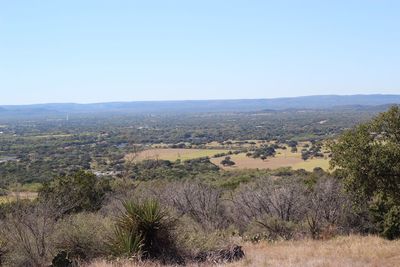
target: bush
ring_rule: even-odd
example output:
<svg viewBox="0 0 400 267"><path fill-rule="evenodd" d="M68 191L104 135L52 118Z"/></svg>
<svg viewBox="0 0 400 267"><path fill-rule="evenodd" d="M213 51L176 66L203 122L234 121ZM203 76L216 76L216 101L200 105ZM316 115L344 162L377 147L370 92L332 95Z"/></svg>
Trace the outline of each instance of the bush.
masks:
<svg viewBox="0 0 400 267"><path fill-rule="evenodd" d="M15 266L47 266L53 257L54 253L52 235L53 235L56 221L54 211L48 206L40 204L38 205L24 205L15 206L14 209L2 222L0 226L0 235L5 245L4 249L6 253L4 256L6 265Z"/></svg>
<svg viewBox="0 0 400 267"><path fill-rule="evenodd" d="M348 196L343 191L342 184L337 179L321 177L317 180L313 186L312 191L307 195L306 208L307 208L306 217L307 226L312 238L320 238L323 231L329 228L332 229L342 225L346 215L350 213L350 205ZM323 175L323 171L319 173L319 175ZM318 174L314 169L314 174Z"/></svg>
<svg viewBox="0 0 400 267"><path fill-rule="evenodd" d="M383 194L377 194L374 198L370 207L370 208L377 231L384 237L390 239L394 239L400 237L400 206L396 205L396 204L392 199L388 197Z"/></svg>
<svg viewBox="0 0 400 267"><path fill-rule="evenodd" d="M39 192L39 200L53 206L58 210L60 214L65 214L83 211L95 211L100 208L106 193L111 190L108 180L98 179L94 174L82 171L79 171L71 175L59 176L49 183L45 184Z"/></svg>
<svg viewBox="0 0 400 267"><path fill-rule="evenodd" d="M301 180L297 177L283 178L277 181L273 181L270 177L267 177L262 180L250 184L241 186L233 197L233 201L235 210L235 218L238 225L246 225L255 220L263 220L268 217L274 218L278 218L283 221L290 221L299 222L304 218L305 210L305 187Z"/></svg>
<svg viewBox="0 0 400 267"><path fill-rule="evenodd" d="M265 235L268 240L275 240L279 239L288 240L292 239L298 231L300 226L299 224L293 221L282 220L281 218L276 217L272 217L266 216L266 218L261 220L257 220L256 222L261 225L264 229L264 231L263 231Z"/></svg>
<svg viewBox="0 0 400 267"><path fill-rule="evenodd" d="M206 230L199 224L187 215L182 216L177 224L177 227L175 233L177 241L179 245L180 250L189 258L193 258L199 254L206 251L210 251L218 249L229 246L229 242L228 231L214 230Z"/></svg>
<svg viewBox="0 0 400 267"><path fill-rule="evenodd" d="M400 207L398 206L392 206L386 214L385 214L383 231L382 232L383 236L389 239L394 239L399 237L400 235Z"/></svg>
<svg viewBox="0 0 400 267"><path fill-rule="evenodd" d="M111 225L112 225L111 221L99 215L91 213L81 213L77 214L71 215L57 223L55 237L54 235L55 247L58 251L66 253L67 258L73 261L83 260L85 261L102 256L107 255L108 251L107 240L112 229Z"/></svg>
<svg viewBox="0 0 400 267"><path fill-rule="evenodd" d="M221 199L222 195L222 190L200 182L186 182L184 183L174 183L164 188L163 193L160 197L165 203L172 207L181 215L188 215L204 229L209 230L221 229L226 227L229 222L229 218L225 215L226 210Z"/></svg>
<svg viewBox="0 0 400 267"><path fill-rule="evenodd" d="M0 266L3 266L5 258L5 256L7 252L7 246L6 241L2 238L4 237L0 236Z"/></svg>

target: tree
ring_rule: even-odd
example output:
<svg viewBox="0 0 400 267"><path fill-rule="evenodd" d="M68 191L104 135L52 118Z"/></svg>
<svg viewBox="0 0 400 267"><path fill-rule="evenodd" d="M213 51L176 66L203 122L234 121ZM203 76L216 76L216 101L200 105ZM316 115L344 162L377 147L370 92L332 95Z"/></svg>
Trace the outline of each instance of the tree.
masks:
<svg viewBox="0 0 400 267"><path fill-rule="evenodd" d="M224 166L231 166L235 165L235 161L234 163L231 159L232 158L228 156L226 157L225 158L225 159L221 161L221 164Z"/></svg>
<svg viewBox="0 0 400 267"><path fill-rule="evenodd" d="M381 114L370 122L358 126L354 129L346 132L335 143L331 144L332 155L331 166L337 168L336 172L343 179L346 188L354 197L355 204L362 204L365 200L368 201L370 208L379 232L386 237L392 239L400 236L400 223L393 223L400 220L400 215L399 211L400 203L400 108L395 106L390 108L387 112Z"/></svg>
<svg viewBox="0 0 400 267"><path fill-rule="evenodd" d="M95 211L99 209L105 196L106 192L110 191L111 189L107 180L103 179L98 179L94 174L83 171L79 171L71 175L60 176L43 186L39 193L39 200L55 207L59 210L61 214L84 211Z"/></svg>
<svg viewBox="0 0 400 267"><path fill-rule="evenodd" d="M288 146L292 148L293 148L297 147L298 143L297 141L291 140L287 142Z"/></svg>
<svg viewBox="0 0 400 267"><path fill-rule="evenodd" d="M307 150L305 150L301 152L301 157L305 162L308 158L309 160L310 154L311 153Z"/></svg>

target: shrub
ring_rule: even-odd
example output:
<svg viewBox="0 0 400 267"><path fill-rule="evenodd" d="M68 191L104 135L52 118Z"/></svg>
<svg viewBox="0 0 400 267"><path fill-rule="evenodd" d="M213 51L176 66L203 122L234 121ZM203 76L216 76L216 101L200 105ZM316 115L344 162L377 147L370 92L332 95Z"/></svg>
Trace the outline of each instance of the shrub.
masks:
<svg viewBox="0 0 400 267"><path fill-rule="evenodd" d="M306 217L307 226L312 238L319 238L323 230L339 225L342 221L344 216L349 213L350 209L349 200L346 194L344 194L340 181L332 178L320 178L313 187L311 192L307 195L306 208L307 208Z"/></svg>
<svg viewBox="0 0 400 267"><path fill-rule="evenodd" d="M370 206L370 212L372 213L374 224L375 222L376 230L384 237L390 239L394 239L400 236L400 206L396 205L396 204L391 198L384 195L384 194L380 193L375 196Z"/></svg>
<svg viewBox="0 0 400 267"><path fill-rule="evenodd" d="M220 229L226 227L230 220L225 215L226 210L221 199L222 195L222 190L200 182L187 182L183 183L175 183L170 185L163 190L163 193L160 197L163 201L172 207L181 215L188 215L195 221L205 229L210 230Z"/></svg>
<svg viewBox="0 0 400 267"><path fill-rule="evenodd" d="M58 210L60 214L65 214L83 211L95 211L100 208L106 193L111 190L108 180L98 179L94 174L82 171L79 171L71 175L61 176L46 184L43 187L39 192L39 200L43 201L43 202L53 206Z"/></svg>
<svg viewBox="0 0 400 267"><path fill-rule="evenodd" d="M216 230L206 230L199 224L187 215L183 215L180 219L177 224L175 235L181 251L188 257L193 258L200 253L206 251L210 251L229 246L229 240L228 231Z"/></svg>
<svg viewBox="0 0 400 267"><path fill-rule="evenodd" d="M283 178L278 181L273 181L269 176L260 181L250 184L241 186L232 199L235 206L235 218L245 224L257 219L264 219L266 216L279 218L284 221L300 221L303 219L305 211L305 188L300 179L295 177Z"/></svg>
<svg viewBox="0 0 400 267"><path fill-rule="evenodd" d="M7 246L6 242L2 236L0 236L0 266L3 266L4 262L4 259L7 252Z"/></svg>
<svg viewBox="0 0 400 267"><path fill-rule="evenodd" d="M6 251L5 258L6 265L17 266L47 266L54 255L52 239L56 222L55 218L55 214L51 207L41 204L37 205L22 205L16 206L12 213L8 214L6 218L0 226L0 236L2 236Z"/></svg>
<svg viewBox="0 0 400 267"><path fill-rule="evenodd" d="M138 203L133 201L128 201L123 203L124 211L116 220L116 226L114 236L111 241L111 247L115 255L150 259L179 260L174 238L171 233L175 225L175 221L168 214L155 200L147 200L142 203Z"/></svg>
<svg viewBox="0 0 400 267"><path fill-rule="evenodd" d="M108 254L107 240L112 229L110 220L99 215L91 213L80 213L78 214L70 215L57 223L56 230L54 238L55 242L55 247L58 251L65 252L68 259L73 260L83 260L85 261Z"/></svg>
<svg viewBox="0 0 400 267"><path fill-rule="evenodd" d="M280 218L274 216L272 217L266 216L266 218L261 220L257 220L256 222L262 226L265 230L265 232L264 232L269 240L276 240L278 239L289 240L293 238L298 230L299 226L299 224L293 221L288 220L284 220Z"/></svg>

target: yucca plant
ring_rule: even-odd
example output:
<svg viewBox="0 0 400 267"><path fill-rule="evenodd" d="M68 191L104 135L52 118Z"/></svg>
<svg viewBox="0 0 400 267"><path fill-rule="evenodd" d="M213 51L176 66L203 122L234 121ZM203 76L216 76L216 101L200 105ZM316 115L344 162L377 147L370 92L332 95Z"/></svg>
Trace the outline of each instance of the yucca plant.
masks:
<svg viewBox="0 0 400 267"><path fill-rule="evenodd" d="M116 226L113 243L113 249L115 253L121 256L135 256L147 258L156 258L175 247L170 232L172 229L174 222L168 215L166 211L162 209L158 202L154 200L149 200L139 203L131 200L123 203L124 210L123 214L118 217L116 222Z"/></svg>
<svg viewBox="0 0 400 267"><path fill-rule="evenodd" d="M111 249L114 255L125 257L140 257L142 253L143 240L140 235L138 235L134 232L129 232L117 226L114 231L114 236L111 241Z"/></svg>

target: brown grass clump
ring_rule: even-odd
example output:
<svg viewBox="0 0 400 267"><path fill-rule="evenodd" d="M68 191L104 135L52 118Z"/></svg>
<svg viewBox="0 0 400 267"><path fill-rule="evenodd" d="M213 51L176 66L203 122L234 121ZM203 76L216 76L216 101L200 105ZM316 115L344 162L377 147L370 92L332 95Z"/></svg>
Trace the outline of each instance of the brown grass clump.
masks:
<svg viewBox="0 0 400 267"><path fill-rule="evenodd" d="M347 267L362 267L366 266L375 267L385 267L400 266L400 240L396 241L390 241L374 236L360 237L362 236L349 236L345 237L338 237L327 241L319 240L286 241L271 243L265 242L261 242L257 244L248 243L244 245L244 249L246 256L244 260L228 264L212 265L215 266L238 267L252 266L263 267L261 266L292 267L298 266L315 267ZM153 267L164 266L158 263L148 262L137 263L129 262L119 262L109 263L101 260L88 265L91 267ZM187 266L210 266L210 264L190 264Z"/></svg>

